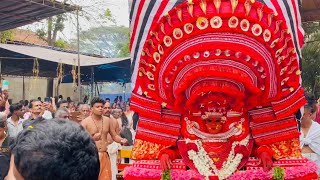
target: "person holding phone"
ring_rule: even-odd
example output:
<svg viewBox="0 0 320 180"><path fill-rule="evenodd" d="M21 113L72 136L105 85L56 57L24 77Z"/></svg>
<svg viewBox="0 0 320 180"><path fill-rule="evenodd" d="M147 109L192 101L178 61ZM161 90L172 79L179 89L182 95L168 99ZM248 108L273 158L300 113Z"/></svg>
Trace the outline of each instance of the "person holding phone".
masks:
<svg viewBox="0 0 320 180"><path fill-rule="evenodd" d="M52 109L52 105L50 101L52 100L50 99L46 99L48 100L44 99L46 100L42 103L43 113L42 117L45 119L51 119L53 118L52 114L53 113L49 110Z"/></svg>

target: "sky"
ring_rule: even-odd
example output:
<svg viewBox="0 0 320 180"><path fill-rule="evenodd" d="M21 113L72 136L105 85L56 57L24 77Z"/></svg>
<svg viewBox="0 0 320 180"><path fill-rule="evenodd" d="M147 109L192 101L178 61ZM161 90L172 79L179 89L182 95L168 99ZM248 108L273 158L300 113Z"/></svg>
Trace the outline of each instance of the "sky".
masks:
<svg viewBox="0 0 320 180"><path fill-rule="evenodd" d="M109 8L111 12L115 19L118 26L124 26L129 27L129 13L128 0L69 0L69 3L78 5L82 7L83 11L80 16L79 23L81 31L86 30L92 27L97 27L105 25L114 25L111 23L106 23L102 21L99 17L103 15L106 9ZM62 33L59 34L58 37L68 41L77 37L76 18L75 13L67 13L66 15L68 20L65 23L65 28ZM29 29L35 31L42 28L46 30L46 21L43 21L35 23L22 27L25 29Z"/></svg>

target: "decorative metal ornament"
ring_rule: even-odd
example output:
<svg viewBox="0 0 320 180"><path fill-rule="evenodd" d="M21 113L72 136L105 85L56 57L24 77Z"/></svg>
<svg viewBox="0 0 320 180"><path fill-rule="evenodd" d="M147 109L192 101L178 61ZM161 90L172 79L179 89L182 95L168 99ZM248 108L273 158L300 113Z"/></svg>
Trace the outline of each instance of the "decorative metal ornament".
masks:
<svg viewBox="0 0 320 180"><path fill-rule="evenodd" d="M166 83L169 84L170 84L171 81L170 81L168 77L166 77L165 80Z"/></svg>
<svg viewBox="0 0 320 180"><path fill-rule="evenodd" d="M258 18L260 22L261 22L263 15L263 6L259 7L257 9Z"/></svg>
<svg viewBox="0 0 320 180"><path fill-rule="evenodd" d="M282 20L280 20L276 22L276 26L274 32L274 34L278 33L279 29L280 29L280 25L282 22Z"/></svg>
<svg viewBox="0 0 320 180"><path fill-rule="evenodd" d="M166 47L170 47L172 44L172 38L169 36L165 36L164 39L164 41L163 41Z"/></svg>
<svg viewBox="0 0 320 180"><path fill-rule="evenodd" d="M160 29L163 34L166 34L164 24L162 23L160 23Z"/></svg>
<svg viewBox="0 0 320 180"><path fill-rule="evenodd" d="M200 57L200 53L198 52L196 52L193 54L193 58L198 59Z"/></svg>
<svg viewBox="0 0 320 180"><path fill-rule="evenodd" d="M160 54L157 52L156 51L153 55L153 59L154 59L156 63L159 63L161 58Z"/></svg>
<svg viewBox="0 0 320 180"><path fill-rule="evenodd" d="M184 57L184 61L188 61L192 59L191 58L189 55L185 55Z"/></svg>
<svg viewBox="0 0 320 180"><path fill-rule="evenodd" d="M214 17L210 19L210 23L211 27L217 29L221 27L223 23L222 19L220 19L222 18L218 16L214 16Z"/></svg>
<svg viewBox="0 0 320 180"><path fill-rule="evenodd" d="M247 32L248 31L250 27L250 23L247 19L243 19L242 21L241 19L240 26L241 30Z"/></svg>
<svg viewBox="0 0 320 180"><path fill-rule="evenodd" d="M301 71L299 70L297 70L296 73L296 75L301 75Z"/></svg>
<svg viewBox="0 0 320 180"><path fill-rule="evenodd" d="M154 80L154 75L152 73L148 71L146 74L149 80Z"/></svg>
<svg viewBox="0 0 320 180"><path fill-rule="evenodd" d="M145 54L146 54L150 57L152 57L149 51L149 49L145 48L144 50Z"/></svg>
<svg viewBox="0 0 320 180"><path fill-rule="evenodd" d="M164 51L162 45L159 44L158 46L158 50L161 55L165 54L164 53Z"/></svg>
<svg viewBox="0 0 320 180"><path fill-rule="evenodd" d="M245 15L248 16L250 12L252 5L252 4L251 0L246 0L245 4L244 2L244 7L246 12Z"/></svg>
<svg viewBox="0 0 320 180"><path fill-rule="evenodd" d="M263 37L265 42L269 42L271 38L271 34L270 30L266 29L263 34Z"/></svg>
<svg viewBox="0 0 320 180"><path fill-rule="evenodd" d="M263 67L259 67L258 70L258 72L262 73L264 70L264 68Z"/></svg>
<svg viewBox="0 0 320 180"><path fill-rule="evenodd" d="M188 34L192 33L194 27L193 24L189 23L188 23L184 25L184 31Z"/></svg>
<svg viewBox="0 0 320 180"><path fill-rule="evenodd" d="M258 24L254 24L252 28L252 34L256 36L260 36L262 33L262 27Z"/></svg>
<svg viewBox="0 0 320 180"><path fill-rule="evenodd" d="M150 39L146 41L154 50L155 48L155 46L153 41L151 40L153 39Z"/></svg>
<svg viewBox="0 0 320 180"><path fill-rule="evenodd" d="M145 56L147 54L143 51L145 50L142 50L141 55L141 56Z"/></svg>
<svg viewBox="0 0 320 180"><path fill-rule="evenodd" d="M269 15L268 13L268 19L267 17L268 21L268 27L270 27L272 23L272 19L274 15L275 14L270 13Z"/></svg>
<svg viewBox="0 0 320 180"><path fill-rule="evenodd" d="M240 57L242 53L240 52L236 52L235 55L237 58L241 58Z"/></svg>
<svg viewBox="0 0 320 180"><path fill-rule="evenodd" d="M255 61L255 62L251 64L255 67L259 66L258 65L258 61Z"/></svg>
<svg viewBox="0 0 320 180"><path fill-rule="evenodd" d="M219 49L217 49L215 54L216 56L220 56L222 51Z"/></svg>
<svg viewBox="0 0 320 180"><path fill-rule="evenodd" d="M248 62L252 59L251 58L248 54L245 59L246 62Z"/></svg>
<svg viewBox="0 0 320 180"><path fill-rule="evenodd" d="M289 77L287 77L281 81L281 85L282 87L285 83L286 82L289 80Z"/></svg>
<svg viewBox="0 0 320 180"><path fill-rule="evenodd" d="M225 56L229 57L230 55L231 57L230 50L225 50L224 52Z"/></svg>
<svg viewBox="0 0 320 180"><path fill-rule="evenodd" d="M177 16L181 23L183 21L182 16L182 10L183 9L179 8L177 9L176 10Z"/></svg>
<svg viewBox="0 0 320 180"><path fill-rule="evenodd" d="M175 65L173 69L172 69L174 72L177 71L178 67L176 66Z"/></svg>
<svg viewBox="0 0 320 180"><path fill-rule="evenodd" d="M203 57L208 58L210 56L210 52L208 51L206 51L203 53Z"/></svg>
<svg viewBox="0 0 320 180"><path fill-rule="evenodd" d="M206 14L207 4L206 0L201 0L200 5L199 3L201 10L202 10L204 14Z"/></svg>
<svg viewBox="0 0 320 180"><path fill-rule="evenodd" d="M277 39L276 39L271 43L270 47L273 48L275 47L276 43L278 43L279 39L278 37Z"/></svg>
<svg viewBox="0 0 320 180"><path fill-rule="evenodd" d="M278 65L280 65L284 59L282 55L281 58L280 56L277 60Z"/></svg>
<svg viewBox="0 0 320 180"><path fill-rule="evenodd" d="M291 67L290 71L287 73L291 75L297 68L298 67L295 66Z"/></svg>
<svg viewBox="0 0 320 180"><path fill-rule="evenodd" d="M150 31L150 34L151 36L156 38L158 42L159 40L160 42L159 36L158 38L158 34L159 33Z"/></svg>
<svg viewBox="0 0 320 180"><path fill-rule="evenodd" d="M196 22L196 27L197 25L198 29L202 30L207 28L209 23L207 18L203 17L199 17Z"/></svg>
<svg viewBox="0 0 320 180"><path fill-rule="evenodd" d="M153 91L155 91L155 86L152 84L148 84L148 89L149 89Z"/></svg>
<svg viewBox="0 0 320 180"><path fill-rule="evenodd" d="M221 5L221 0L213 0L214 5L218 14L219 14Z"/></svg>
<svg viewBox="0 0 320 180"><path fill-rule="evenodd" d="M236 8L238 4L238 0L230 0L232 9L232 15L234 13Z"/></svg>
<svg viewBox="0 0 320 180"><path fill-rule="evenodd" d="M282 30L281 33L281 35L279 39L279 42L282 42L283 41L285 36L286 30Z"/></svg>
<svg viewBox="0 0 320 180"><path fill-rule="evenodd" d="M171 17L167 12L166 15L165 14L168 24L172 27L173 27L171 19Z"/></svg>
<svg viewBox="0 0 320 180"><path fill-rule="evenodd" d="M188 1L188 12L192 18L193 16L193 11L194 7L193 6L193 2L192 1Z"/></svg>
<svg viewBox="0 0 320 180"><path fill-rule="evenodd" d="M230 28L236 28L238 26L239 22L238 18L234 16L233 16L229 19L228 24Z"/></svg>
<svg viewBox="0 0 320 180"><path fill-rule="evenodd" d="M181 39L183 37L183 33L181 29L179 28L175 28L173 32L173 37L176 39Z"/></svg>

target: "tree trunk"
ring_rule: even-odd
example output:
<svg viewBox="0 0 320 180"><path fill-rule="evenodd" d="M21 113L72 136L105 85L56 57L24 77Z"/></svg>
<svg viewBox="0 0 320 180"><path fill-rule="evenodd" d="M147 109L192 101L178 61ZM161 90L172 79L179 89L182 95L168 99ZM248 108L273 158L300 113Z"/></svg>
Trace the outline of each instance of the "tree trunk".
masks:
<svg viewBox="0 0 320 180"><path fill-rule="evenodd" d="M47 41L49 46L53 46L52 37L52 28L53 22L52 17L49 17L48 20L48 29L47 36L48 34Z"/></svg>
<svg viewBox="0 0 320 180"><path fill-rule="evenodd" d="M58 15L60 16L57 16L57 20L56 20L54 29L53 30L52 41L53 45L55 41L56 43L57 34L60 29L60 27L59 27L62 22L63 18L62 15Z"/></svg>

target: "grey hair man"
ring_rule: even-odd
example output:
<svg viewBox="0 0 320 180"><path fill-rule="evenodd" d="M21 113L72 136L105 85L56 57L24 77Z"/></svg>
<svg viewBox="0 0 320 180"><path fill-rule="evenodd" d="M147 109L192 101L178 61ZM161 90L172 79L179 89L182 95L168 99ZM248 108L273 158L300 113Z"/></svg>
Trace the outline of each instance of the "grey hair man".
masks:
<svg viewBox="0 0 320 180"><path fill-rule="evenodd" d="M70 115L68 109L64 108L59 108L55 113L55 118L58 119L69 120Z"/></svg>
<svg viewBox="0 0 320 180"><path fill-rule="evenodd" d="M82 119L83 119L87 118L90 114L90 106L87 104L80 104L78 110L79 108L80 114L81 112Z"/></svg>

